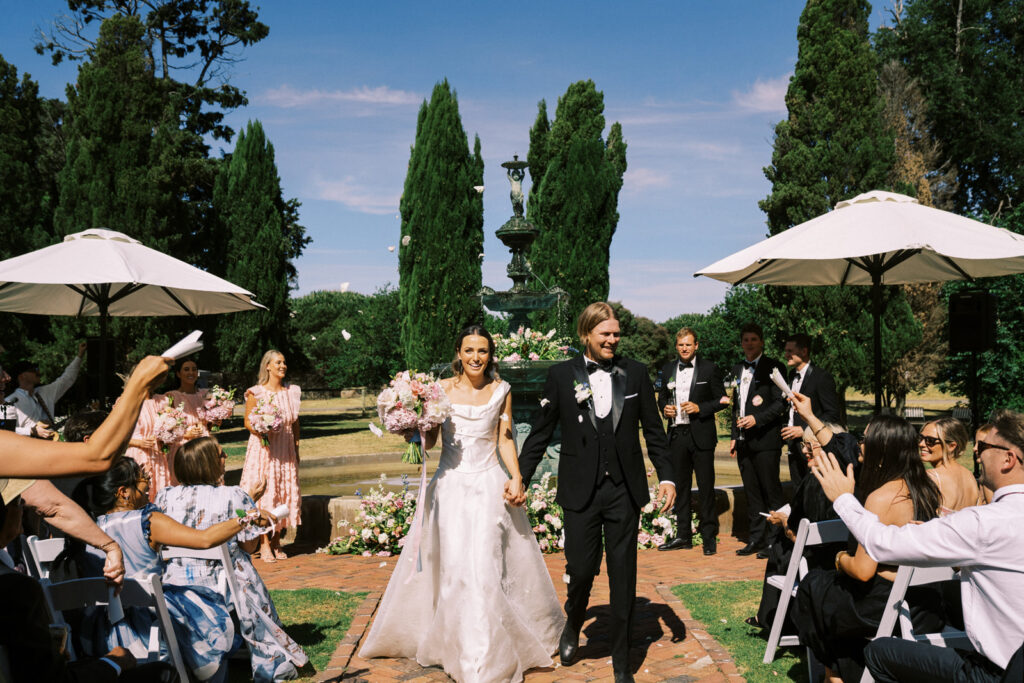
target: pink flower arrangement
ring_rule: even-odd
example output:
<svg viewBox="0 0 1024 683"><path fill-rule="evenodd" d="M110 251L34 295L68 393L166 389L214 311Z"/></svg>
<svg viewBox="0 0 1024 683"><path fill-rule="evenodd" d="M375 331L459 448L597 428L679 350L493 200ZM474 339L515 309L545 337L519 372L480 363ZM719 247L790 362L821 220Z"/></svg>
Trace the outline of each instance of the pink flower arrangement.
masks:
<svg viewBox="0 0 1024 683"><path fill-rule="evenodd" d="M275 395L271 394L267 397L258 398L255 406L248 416L249 422L253 431L259 434L263 445L269 447L269 433L279 431L283 425L283 417L275 401Z"/></svg>
<svg viewBox="0 0 1024 683"><path fill-rule="evenodd" d="M317 552L335 555L342 554L354 554L385 557L400 554L415 514L416 496L410 491L407 477L403 475L402 492L385 489L386 475L382 474L378 486L369 488L366 495L361 495L360 508L353 522L339 521L339 529L345 529L326 546Z"/></svg>
<svg viewBox="0 0 1024 683"><path fill-rule="evenodd" d="M173 395L167 395L163 406L158 411L154 428L154 439L162 444L162 449L164 453L168 452L168 444L175 443L183 439L186 431L186 416L183 410L174 404Z"/></svg>
<svg viewBox="0 0 1024 683"><path fill-rule="evenodd" d="M409 446L403 455L403 462L418 464L422 462L419 444L419 433L430 431L444 422L452 412L452 406L440 383L430 374L407 371L398 373L377 397L377 405L378 415L385 430L391 433L412 437Z"/></svg>
<svg viewBox="0 0 1024 683"><path fill-rule="evenodd" d="M235 405L233 389L225 389L215 384L206 392L203 403L196 409L199 417L210 425L210 432L219 432L220 422L231 417Z"/></svg>
<svg viewBox="0 0 1024 683"><path fill-rule="evenodd" d="M518 330L507 335L495 334L493 338L495 343L495 357L499 360L506 363L516 363L528 360L532 361L549 360L561 360L570 356L570 340L566 338L556 338L556 330L552 329L545 334L528 328L519 327Z"/></svg>

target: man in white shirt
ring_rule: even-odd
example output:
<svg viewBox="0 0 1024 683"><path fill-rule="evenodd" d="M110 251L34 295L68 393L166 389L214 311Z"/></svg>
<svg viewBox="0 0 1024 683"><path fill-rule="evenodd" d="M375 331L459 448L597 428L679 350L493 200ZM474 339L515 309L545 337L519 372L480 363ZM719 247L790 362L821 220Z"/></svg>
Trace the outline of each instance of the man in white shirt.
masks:
<svg viewBox="0 0 1024 683"><path fill-rule="evenodd" d="M37 364L30 361L22 361L15 364L10 373L18 388L5 399L7 403L13 404L17 412L17 423L15 430L17 434L47 439L52 438L53 434L55 404L74 383L77 378L86 349L86 343L79 343L78 355L72 360L59 378L50 384L39 386L40 378Z"/></svg>
<svg viewBox="0 0 1024 683"><path fill-rule="evenodd" d="M788 336L784 345L785 362L790 369L788 380L793 390L810 398L812 413L825 423L839 423L839 403L834 381L831 375L819 366L811 364L811 337L801 332ZM781 431L782 437L788 446L788 468L794 489L809 472L807 462L802 449L802 438L806 423L791 405L785 414L786 422Z"/></svg>
<svg viewBox="0 0 1024 683"><path fill-rule="evenodd" d="M965 630L976 651L972 653L895 638L873 640L865 651L866 665L876 680L884 682L999 681L1013 653L1024 643L1024 548L1019 531L1024 523L1024 415L1006 411L996 415L985 441L975 444L981 467L980 483L995 491L989 505L970 507L922 524L910 524L900 527L883 525L853 497L853 476L841 473L833 456L814 462L812 470L843 521L872 558L881 563L920 566L959 566Z"/></svg>

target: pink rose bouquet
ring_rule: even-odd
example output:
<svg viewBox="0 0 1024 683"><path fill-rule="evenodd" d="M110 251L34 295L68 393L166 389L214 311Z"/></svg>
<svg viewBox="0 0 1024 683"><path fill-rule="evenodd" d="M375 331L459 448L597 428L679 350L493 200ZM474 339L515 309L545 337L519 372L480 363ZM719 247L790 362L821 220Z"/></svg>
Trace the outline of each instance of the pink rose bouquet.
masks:
<svg viewBox="0 0 1024 683"><path fill-rule="evenodd" d="M443 423L452 412L452 406L440 383L430 374L408 371L404 371L397 374L377 397L378 416L387 432L413 437L403 456L403 462L417 464L423 462L419 446L421 433L429 431Z"/></svg>
<svg viewBox="0 0 1024 683"><path fill-rule="evenodd" d="M165 402L157 414L154 430L153 438L162 444L162 449L164 453L168 452L168 444L177 442L184 437L186 430L186 416L183 410L174 404L173 396L167 394Z"/></svg>
<svg viewBox="0 0 1024 683"><path fill-rule="evenodd" d="M224 389L216 384L207 391L203 402L197 409L197 413L200 418L209 424L211 432L217 432L220 428L220 422L231 417L235 405L233 389Z"/></svg>
<svg viewBox="0 0 1024 683"><path fill-rule="evenodd" d="M248 416L249 422L253 431L259 434L263 445L269 447L269 433L279 431L283 425L283 417L275 401L275 396L272 394L267 397L258 398L255 406Z"/></svg>

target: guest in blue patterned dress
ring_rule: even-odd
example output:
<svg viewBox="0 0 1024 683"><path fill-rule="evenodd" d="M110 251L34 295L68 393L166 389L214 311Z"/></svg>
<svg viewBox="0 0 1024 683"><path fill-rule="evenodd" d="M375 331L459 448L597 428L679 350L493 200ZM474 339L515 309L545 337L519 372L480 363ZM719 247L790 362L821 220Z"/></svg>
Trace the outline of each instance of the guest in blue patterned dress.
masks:
<svg viewBox="0 0 1024 683"><path fill-rule="evenodd" d="M148 501L149 477L133 459L121 457L107 473L94 478L86 486L91 508L98 514L97 524L120 545L123 553L127 577L133 578L152 573L163 575L164 564L157 552L162 544L192 548L211 548L226 542L244 529L251 534L250 526L270 526L268 517L235 517L200 530L179 524ZM235 630L223 596L209 587L164 582L164 595L184 661L198 680L219 683L227 674L226 656L232 648ZM107 610L93 610L87 616L83 630L91 637L87 649L102 651L119 644L139 656L145 655L152 625L156 622L156 614L149 608L126 609L124 619L111 625L107 619Z"/></svg>
<svg viewBox="0 0 1024 683"><path fill-rule="evenodd" d="M301 647L284 632L267 588L253 566L249 554L256 549L262 529L248 528L239 533L228 545L241 592L238 618L242 635L250 647L254 683L266 683L298 677L297 667L303 667L308 660ZM252 497L240 487L221 485L224 472L224 451L213 437L202 437L185 443L177 453L174 464L175 474L181 485L164 488L156 496L156 505L169 516L187 526L205 528L236 517L236 510L251 510L256 507ZM208 586L223 596L229 592L221 563L193 558L174 558L168 562L164 572L164 583L195 586Z"/></svg>

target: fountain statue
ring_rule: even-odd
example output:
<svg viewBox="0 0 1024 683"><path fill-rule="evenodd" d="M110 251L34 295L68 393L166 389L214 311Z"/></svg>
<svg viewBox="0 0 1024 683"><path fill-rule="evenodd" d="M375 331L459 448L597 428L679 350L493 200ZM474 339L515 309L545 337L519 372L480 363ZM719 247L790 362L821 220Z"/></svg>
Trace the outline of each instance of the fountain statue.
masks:
<svg viewBox="0 0 1024 683"><path fill-rule="evenodd" d="M532 272L526 255L540 230L525 219L522 184L528 164L516 157L500 165L506 169L511 188L510 196L514 215L496 231L496 235L509 249L512 255L507 274L513 282L512 289L496 293L491 287L484 287L480 293L482 304L489 310L509 313L509 335L518 334L529 327L529 314L535 311L549 309L568 295L559 288L546 288ZM517 427L517 441L520 448L530 429L530 420L538 407L548 368L559 360L505 360L498 358L501 377L511 384L513 418ZM548 471L556 473L561 441L556 433L535 477L538 478Z"/></svg>

